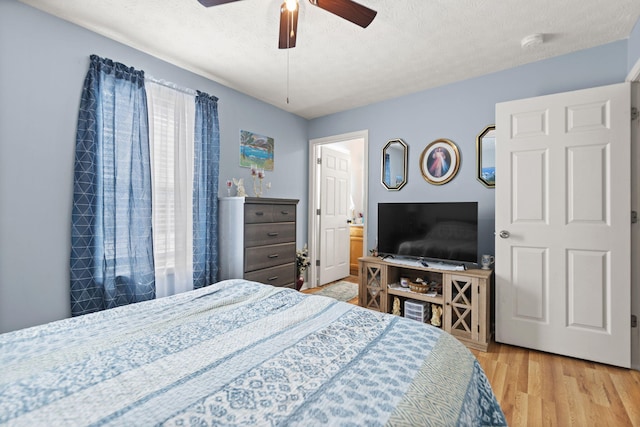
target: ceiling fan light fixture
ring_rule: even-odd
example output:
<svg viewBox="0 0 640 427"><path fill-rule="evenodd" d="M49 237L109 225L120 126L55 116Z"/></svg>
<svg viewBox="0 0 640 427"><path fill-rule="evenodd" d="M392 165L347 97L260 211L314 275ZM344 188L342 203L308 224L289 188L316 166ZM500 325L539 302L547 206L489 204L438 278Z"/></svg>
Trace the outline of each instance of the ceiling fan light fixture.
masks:
<svg viewBox="0 0 640 427"><path fill-rule="evenodd" d="M298 1L296 0L287 0L285 1L286 7L286 9L291 12L295 11L298 7Z"/></svg>

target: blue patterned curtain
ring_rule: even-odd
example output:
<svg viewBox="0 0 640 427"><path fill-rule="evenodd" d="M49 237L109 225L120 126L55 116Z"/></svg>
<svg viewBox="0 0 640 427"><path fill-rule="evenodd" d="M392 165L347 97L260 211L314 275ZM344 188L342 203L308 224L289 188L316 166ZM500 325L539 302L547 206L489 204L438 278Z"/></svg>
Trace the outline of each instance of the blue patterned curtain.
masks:
<svg viewBox="0 0 640 427"><path fill-rule="evenodd" d="M71 308L73 316L155 298L154 272L152 242L151 189L147 107L144 85L144 73L92 54L89 70L85 79L78 118L74 180L74 198L72 219L71 284Z"/></svg>
<svg viewBox="0 0 640 427"><path fill-rule="evenodd" d="M198 91L196 99L194 150L193 235L194 248L193 252L194 262L193 266L194 289L209 285L217 281L218 271L217 215L218 207L217 193L218 183L220 142L217 103L217 98Z"/></svg>

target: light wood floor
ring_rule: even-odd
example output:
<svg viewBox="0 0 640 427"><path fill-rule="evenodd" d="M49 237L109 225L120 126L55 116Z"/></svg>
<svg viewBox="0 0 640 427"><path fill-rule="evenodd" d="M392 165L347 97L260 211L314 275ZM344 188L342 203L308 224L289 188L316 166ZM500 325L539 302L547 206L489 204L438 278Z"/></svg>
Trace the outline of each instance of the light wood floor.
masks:
<svg viewBox="0 0 640 427"><path fill-rule="evenodd" d="M640 426L640 372L516 347L493 342L486 353L472 349L485 372L510 426L609 426Z"/></svg>
<svg viewBox="0 0 640 427"><path fill-rule="evenodd" d="M471 350L478 359L486 374L506 417L509 426L556 426L560 427L577 426L581 427L600 426L612 427L625 426L640 426L640 372L521 348L492 342L487 352ZM342 280L358 283L358 276L351 276ZM320 287L305 291L311 293L320 290ZM358 304L358 300L355 298L349 303Z"/></svg>

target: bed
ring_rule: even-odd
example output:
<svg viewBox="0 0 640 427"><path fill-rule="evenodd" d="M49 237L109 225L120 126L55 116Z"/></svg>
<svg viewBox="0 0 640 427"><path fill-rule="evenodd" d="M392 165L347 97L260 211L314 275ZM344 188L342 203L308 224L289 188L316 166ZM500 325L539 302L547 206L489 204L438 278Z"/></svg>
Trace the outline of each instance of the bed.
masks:
<svg viewBox="0 0 640 427"><path fill-rule="evenodd" d="M434 327L392 315L372 311L326 297L303 294L296 291L243 280L226 280L202 289L29 328L0 335L0 425L95 426L167 425L172 426L386 426L507 425L486 377L474 356L452 336Z"/></svg>

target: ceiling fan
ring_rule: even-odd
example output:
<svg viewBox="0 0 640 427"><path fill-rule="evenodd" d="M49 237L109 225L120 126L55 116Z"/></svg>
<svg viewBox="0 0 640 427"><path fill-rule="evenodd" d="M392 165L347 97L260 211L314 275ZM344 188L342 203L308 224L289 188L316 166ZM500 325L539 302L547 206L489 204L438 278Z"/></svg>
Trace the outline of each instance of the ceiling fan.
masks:
<svg viewBox="0 0 640 427"><path fill-rule="evenodd" d="M366 28L373 20L376 16L377 12L359 4L351 0L308 0L311 4L349 21L361 27ZM298 12L298 0L285 0L280 9L279 49L286 49L295 47L296 43ZM216 6L239 0L197 0L206 7Z"/></svg>

